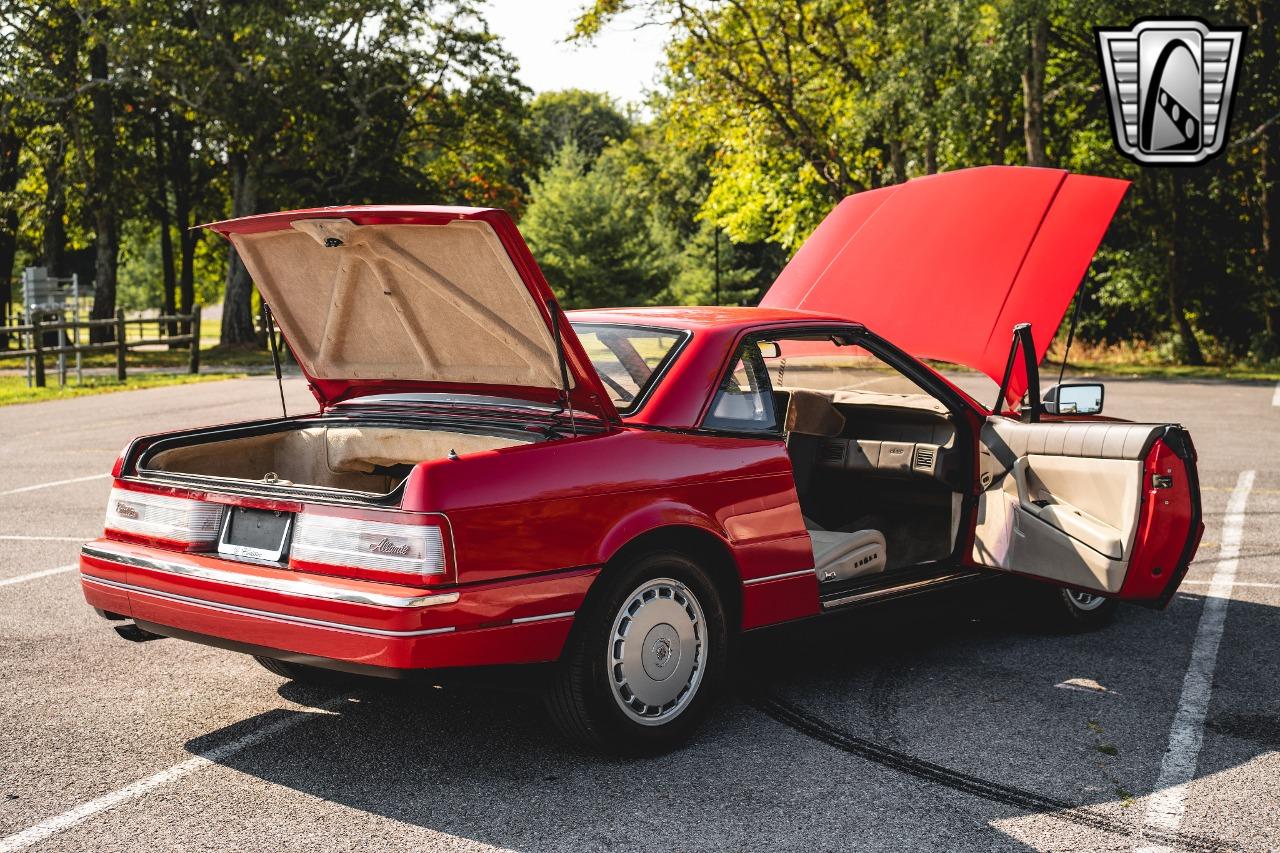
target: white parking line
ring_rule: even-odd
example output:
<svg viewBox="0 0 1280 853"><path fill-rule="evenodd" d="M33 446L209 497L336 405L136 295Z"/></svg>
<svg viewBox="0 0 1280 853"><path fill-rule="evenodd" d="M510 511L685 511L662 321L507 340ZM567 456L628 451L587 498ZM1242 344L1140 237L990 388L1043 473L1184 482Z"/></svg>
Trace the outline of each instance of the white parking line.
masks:
<svg viewBox="0 0 1280 853"><path fill-rule="evenodd" d="M109 478L111 474L96 474L87 476L54 481L1 491L0 496L16 494L57 486L101 479Z"/></svg>
<svg viewBox="0 0 1280 853"><path fill-rule="evenodd" d="M75 570L79 567L75 564L71 564L38 571L14 577L0 579L0 587L16 584L49 576Z"/></svg>
<svg viewBox="0 0 1280 853"><path fill-rule="evenodd" d="M322 713L331 713L343 703L349 701L349 696L340 696L313 708L289 709L297 715L283 718L202 753L150 776L108 793L38 823L24 830L0 839L0 853L13 853L31 847L96 815L144 795L153 789L181 779L212 764L222 762L263 740L287 730Z"/></svg>
<svg viewBox="0 0 1280 853"><path fill-rule="evenodd" d="M1238 587L1271 588L1280 588L1280 583L1264 582L1237 582L1233 582L1233 588ZM1184 580L1182 585L1209 585L1213 581L1195 580Z"/></svg>
<svg viewBox="0 0 1280 853"><path fill-rule="evenodd" d="M1275 406L1280 407L1280 383L1278 383L1272 400L1272 405Z"/></svg>
<svg viewBox="0 0 1280 853"><path fill-rule="evenodd" d="M1185 811L1189 783L1194 775L1203 739L1203 725L1211 697L1213 676L1227 610L1235 580L1244 527L1246 506L1256 471L1245 471L1240 474L1224 515L1219 558L1215 572L1205 596L1179 703L1170 732L1168 744L1154 792L1148 801L1144 827L1171 833L1178 831ZM1139 847L1143 851L1164 851L1172 848L1157 846Z"/></svg>

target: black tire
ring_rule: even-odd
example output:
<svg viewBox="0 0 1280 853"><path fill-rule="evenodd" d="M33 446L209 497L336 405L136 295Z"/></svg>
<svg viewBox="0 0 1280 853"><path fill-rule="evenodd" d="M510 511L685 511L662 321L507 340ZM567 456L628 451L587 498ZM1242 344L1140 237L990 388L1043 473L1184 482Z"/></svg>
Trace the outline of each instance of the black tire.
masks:
<svg viewBox="0 0 1280 853"><path fill-rule="evenodd" d="M652 754L668 750L688 739L725 683L730 661L730 636L723 602L707 572L684 554L665 551L643 554L609 571L579 614L549 688L544 692L544 703L556 727L571 743L588 749L625 754ZM693 596L693 609L701 611L701 643L685 690L667 706L643 706L654 709L648 723L635 719L646 711L623 710L621 697L631 688L621 679L624 664L611 665L609 657L623 647L613 638L615 622L624 618L620 610L630 601L633 606L640 591L666 597L670 603L692 613L686 596ZM654 626L642 640L657 636L647 657L642 642L640 656L646 674L651 666L673 666L671 677L687 678L681 670L688 652L672 653L673 644L662 634L667 628L679 635L680 629L664 622ZM686 648L687 635L680 634L679 648ZM642 623L637 610L633 626ZM661 658L661 645L665 644L667 657ZM672 690L681 686L673 681Z"/></svg>
<svg viewBox="0 0 1280 853"><path fill-rule="evenodd" d="M1042 607L1052 629L1067 632L1082 632L1099 629L1110 623L1114 617L1118 604L1117 600L1091 594L1086 592L1055 587L1050 587L1041 591Z"/></svg>
<svg viewBox="0 0 1280 853"><path fill-rule="evenodd" d="M329 687L348 685L357 680L358 676L303 664L254 655L254 659L264 668L275 675L304 684Z"/></svg>

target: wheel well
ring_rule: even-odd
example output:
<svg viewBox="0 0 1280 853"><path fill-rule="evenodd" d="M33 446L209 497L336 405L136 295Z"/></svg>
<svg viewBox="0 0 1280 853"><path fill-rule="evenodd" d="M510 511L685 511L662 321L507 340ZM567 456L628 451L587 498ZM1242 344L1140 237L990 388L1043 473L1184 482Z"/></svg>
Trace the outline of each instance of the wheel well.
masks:
<svg viewBox="0 0 1280 853"><path fill-rule="evenodd" d="M708 572L724 604L730 625L740 626L742 610L742 582L733 554L725 543L715 535L699 528L685 525L673 525L654 529L632 539L614 553L602 569L600 576L592 586L592 591L601 588L600 579L608 575L611 567L623 565L640 554L666 550L678 552L693 559Z"/></svg>

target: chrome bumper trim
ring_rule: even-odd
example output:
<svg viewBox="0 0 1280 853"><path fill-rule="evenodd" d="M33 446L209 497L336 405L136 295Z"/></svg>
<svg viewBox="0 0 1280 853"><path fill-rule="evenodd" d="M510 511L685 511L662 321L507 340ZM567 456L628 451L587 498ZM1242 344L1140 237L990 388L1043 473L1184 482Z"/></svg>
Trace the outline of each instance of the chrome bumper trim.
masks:
<svg viewBox="0 0 1280 853"><path fill-rule="evenodd" d="M405 609L416 609L457 602L461 596L457 592L439 593L417 596L397 596L374 592L351 590L302 578L268 578L159 558L141 556L98 545L84 545L81 552L84 556L110 561L118 564L243 587L331 601Z"/></svg>
<svg viewBox="0 0 1280 853"><path fill-rule="evenodd" d="M816 570L812 568L789 572L747 580L743 582L744 586L749 586L774 581L810 575L816 576Z"/></svg>
<svg viewBox="0 0 1280 853"><path fill-rule="evenodd" d="M303 625L378 636L402 638L425 636L455 632L454 626L410 631L400 631L380 629L265 611L175 594L97 577L81 572L81 578L83 582L104 587L142 594L213 610Z"/></svg>
<svg viewBox="0 0 1280 853"><path fill-rule="evenodd" d="M577 611L567 611L555 613L515 618L511 619L511 625L543 621L574 616Z"/></svg>

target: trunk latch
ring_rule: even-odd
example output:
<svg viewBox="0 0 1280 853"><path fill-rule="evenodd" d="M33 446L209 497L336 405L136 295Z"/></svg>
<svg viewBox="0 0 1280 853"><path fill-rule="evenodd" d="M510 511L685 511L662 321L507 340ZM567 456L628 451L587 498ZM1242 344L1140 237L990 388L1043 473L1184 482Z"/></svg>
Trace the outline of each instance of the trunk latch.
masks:
<svg viewBox="0 0 1280 853"><path fill-rule="evenodd" d="M1152 474L1152 487L1156 489L1166 489L1173 488L1174 480L1172 475Z"/></svg>

